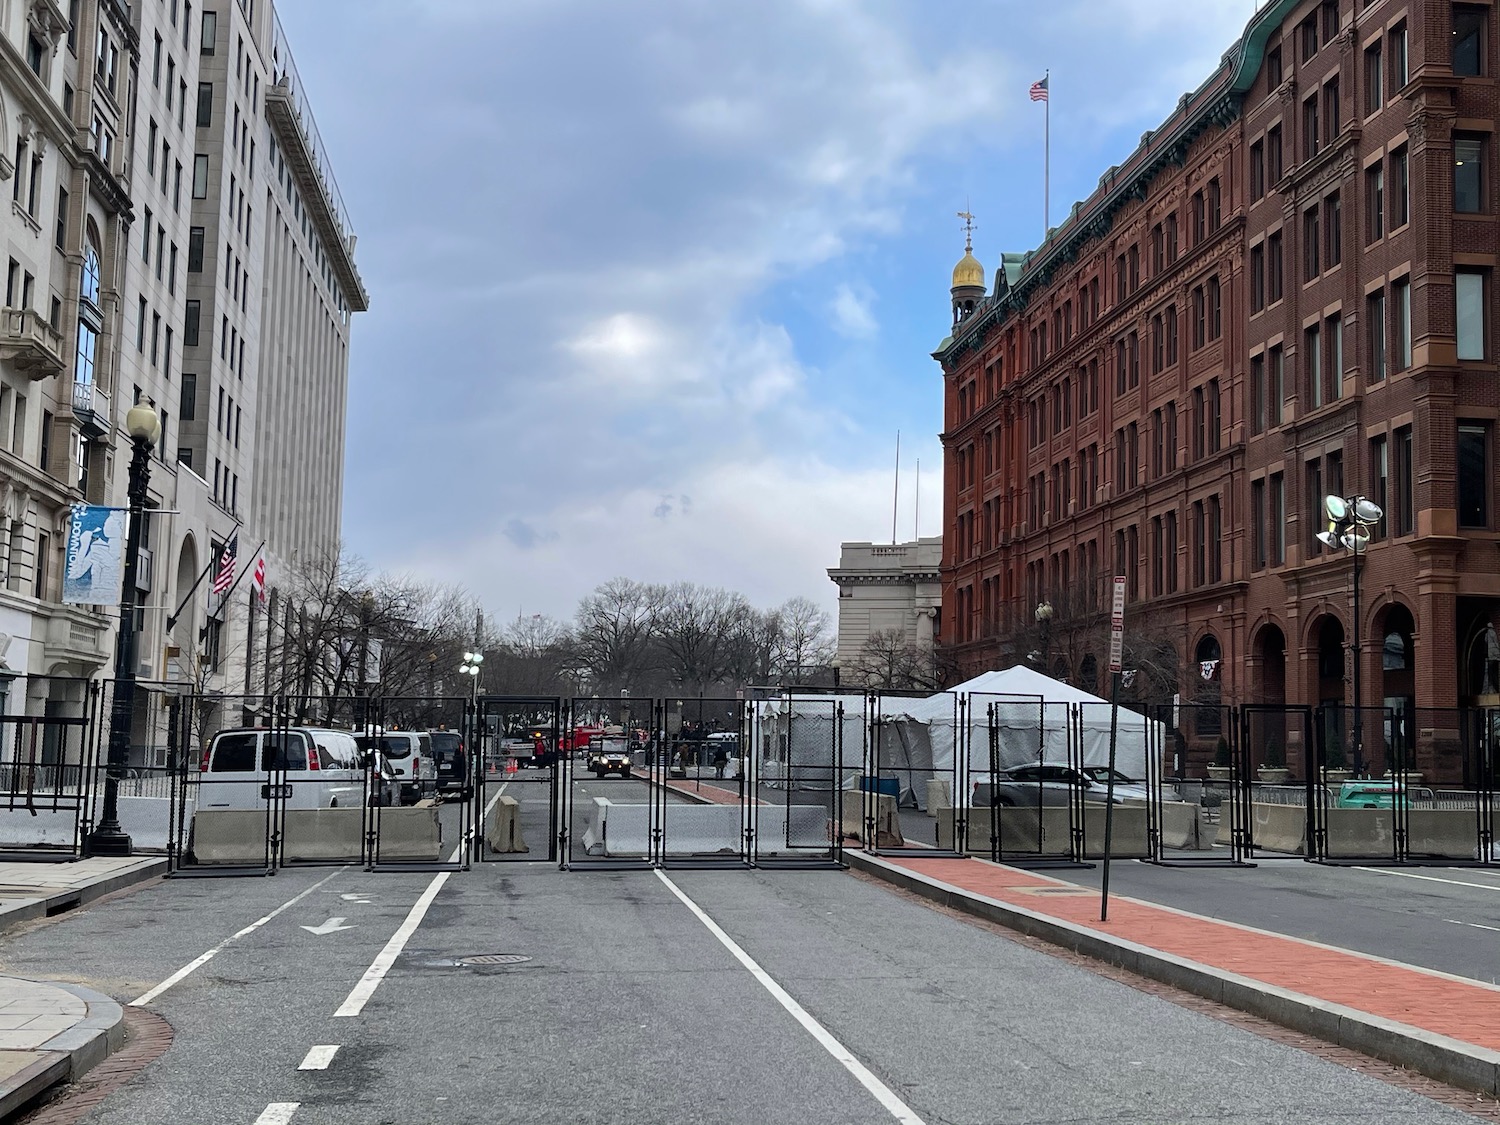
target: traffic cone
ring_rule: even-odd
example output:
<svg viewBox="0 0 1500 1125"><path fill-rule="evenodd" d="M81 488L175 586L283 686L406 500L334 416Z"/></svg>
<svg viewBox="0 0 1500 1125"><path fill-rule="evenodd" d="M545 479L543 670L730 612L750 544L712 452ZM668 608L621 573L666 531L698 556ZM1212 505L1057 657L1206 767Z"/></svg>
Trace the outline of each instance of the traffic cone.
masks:
<svg viewBox="0 0 1500 1125"><path fill-rule="evenodd" d="M516 759L512 758L508 758L506 762L506 773L512 773L516 772L518 768Z"/></svg>

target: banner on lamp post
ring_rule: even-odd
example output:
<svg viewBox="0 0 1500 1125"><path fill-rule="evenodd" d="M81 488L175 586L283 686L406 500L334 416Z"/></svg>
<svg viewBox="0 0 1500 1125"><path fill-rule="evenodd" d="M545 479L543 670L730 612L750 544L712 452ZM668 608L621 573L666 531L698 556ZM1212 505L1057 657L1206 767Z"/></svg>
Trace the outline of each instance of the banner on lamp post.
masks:
<svg viewBox="0 0 1500 1125"><path fill-rule="evenodd" d="M72 506L66 552L62 602L69 604L111 606L121 604L123 561L126 536L127 509L76 504Z"/></svg>

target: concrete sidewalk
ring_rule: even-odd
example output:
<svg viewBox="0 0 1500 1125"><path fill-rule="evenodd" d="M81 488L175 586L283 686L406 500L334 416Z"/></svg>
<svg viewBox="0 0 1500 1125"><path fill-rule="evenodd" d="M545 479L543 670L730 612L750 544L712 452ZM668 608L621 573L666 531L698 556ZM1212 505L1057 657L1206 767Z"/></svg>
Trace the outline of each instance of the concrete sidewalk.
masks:
<svg viewBox="0 0 1500 1125"><path fill-rule="evenodd" d="M1112 894L1108 922L1099 921L1100 895L1096 889L978 859L947 859L871 854L850 849L843 853L847 864L937 902L1328 1041L1460 1087L1500 1096L1500 987Z"/></svg>
<svg viewBox="0 0 1500 1125"><path fill-rule="evenodd" d="M0 932L28 920L57 914L78 907L113 891L165 874L168 860L158 856L117 858L98 857L69 862L0 862Z"/></svg>
<svg viewBox="0 0 1500 1125"><path fill-rule="evenodd" d="M0 1120L6 1119L59 1083L74 1082L122 1045L125 1037L124 1012L120 1005L104 995L81 986L0 976Z"/></svg>

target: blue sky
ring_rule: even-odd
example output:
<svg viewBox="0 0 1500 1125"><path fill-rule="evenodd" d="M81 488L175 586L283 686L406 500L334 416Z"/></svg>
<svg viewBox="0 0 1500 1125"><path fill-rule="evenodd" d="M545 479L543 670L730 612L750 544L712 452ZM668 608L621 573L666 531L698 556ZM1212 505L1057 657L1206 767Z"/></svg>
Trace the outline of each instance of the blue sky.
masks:
<svg viewBox="0 0 1500 1125"><path fill-rule="evenodd" d="M374 566L468 586L501 620L522 612L571 617L580 597L613 576L729 587L765 608L800 594L832 607L840 541L890 538L895 431L902 431L898 536L940 534L941 376L929 353L948 331L948 277L964 245L956 214L967 202L978 217L974 251L992 275L1000 251L1028 250L1041 239L1042 107L1027 100L1028 86L1051 68L1053 223L1211 71L1253 14L1254 0L1055 0L1051 3L855 0L280 0L280 10L360 240L357 255L373 304L353 325L344 529L346 545ZM921 459L920 528L912 482Z"/></svg>

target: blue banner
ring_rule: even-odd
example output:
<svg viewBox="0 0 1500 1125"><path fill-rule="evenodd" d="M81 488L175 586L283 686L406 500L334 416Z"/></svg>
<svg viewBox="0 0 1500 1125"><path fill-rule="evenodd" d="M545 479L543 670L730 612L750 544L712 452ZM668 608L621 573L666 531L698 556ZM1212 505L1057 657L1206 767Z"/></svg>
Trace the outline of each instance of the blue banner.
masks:
<svg viewBox="0 0 1500 1125"><path fill-rule="evenodd" d="M127 509L75 504L72 508L67 547L62 599L64 603L92 605L117 605L121 602L123 562L126 533Z"/></svg>

